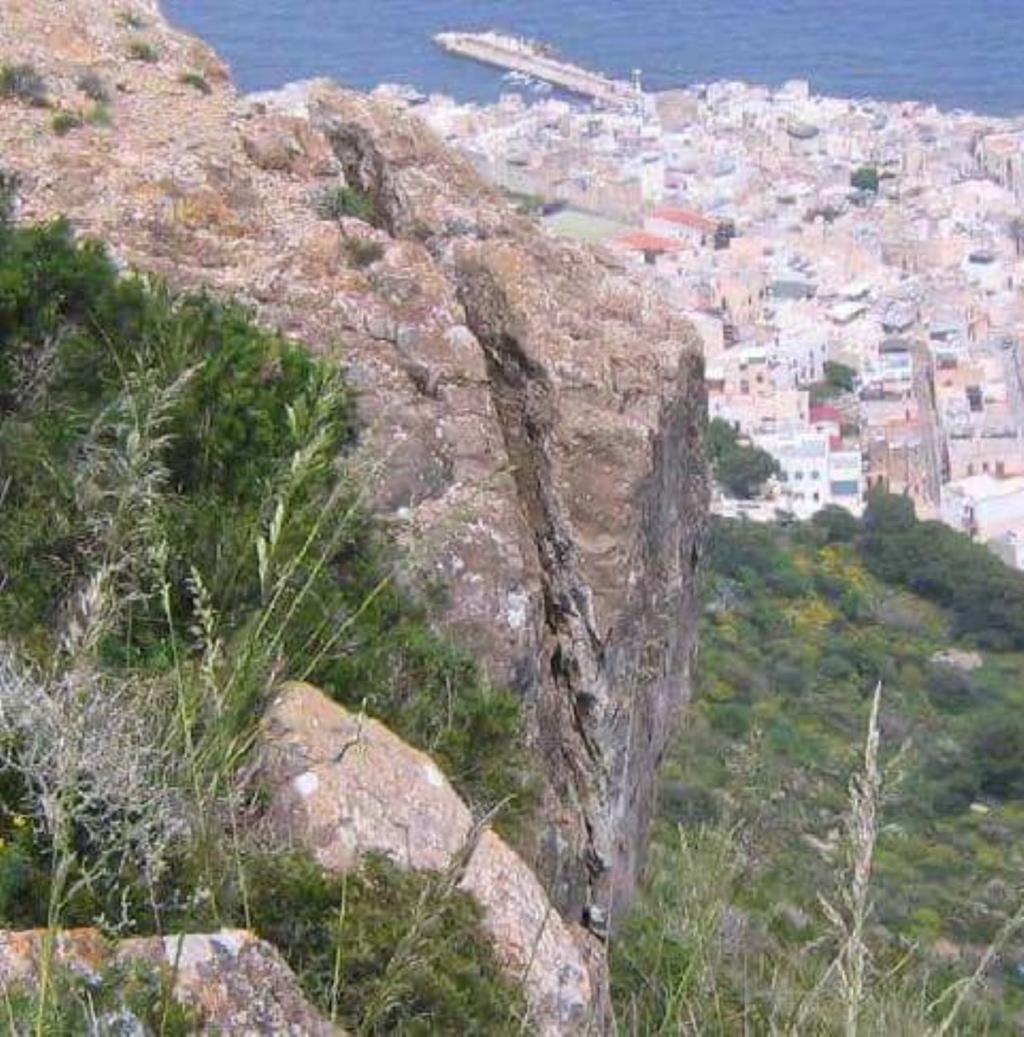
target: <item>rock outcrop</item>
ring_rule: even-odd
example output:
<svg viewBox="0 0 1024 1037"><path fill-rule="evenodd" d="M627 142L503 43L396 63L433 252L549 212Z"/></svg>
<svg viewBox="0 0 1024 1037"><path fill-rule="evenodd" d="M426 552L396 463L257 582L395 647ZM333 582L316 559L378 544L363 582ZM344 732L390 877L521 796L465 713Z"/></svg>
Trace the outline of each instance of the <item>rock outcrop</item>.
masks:
<svg viewBox="0 0 1024 1037"><path fill-rule="evenodd" d="M284 687L266 715L260 748L263 783L270 792L268 818L278 836L311 851L322 866L337 873L354 870L364 854L381 853L408 869L452 872L460 887L473 896L483 909L483 925L495 945L496 956L511 982L522 985L531 1017L531 1032L553 1035L584 1032L591 1019L593 999L583 945L591 936L566 924L528 865L492 831L476 829L472 815L429 756L411 747L375 720L350 713L309 685L291 684Z"/></svg>
<svg viewBox="0 0 1024 1037"><path fill-rule="evenodd" d="M0 164L20 175L25 218L65 214L84 232L104 239L124 264L164 275L177 287L205 286L252 303L261 319L346 364L365 424L361 450L378 478L375 506L449 589L445 627L471 648L493 678L521 694L545 784L540 828L527 856L564 918L602 935L614 910L627 901L642 861L658 762L687 693L696 626L695 585L708 495L701 444L705 409L698 345L693 331L647 286L632 279L601 251L548 238L484 184L407 112L321 81L258 98L239 98L210 49L168 27L151 1L134 5L144 24L130 27L118 6L94 0L3 0L0 60L32 63L45 79L54 105L87 113L81 74L93 72L110 86L109 125L89 121L62 137L50 131L51 111L0 98ZM375 225L349 218L323 219L311 199L344 182L372 201Z"/></svg>
<svg viewBox="0 0 1024 1037"><path fill-rule="evenodd" d="M319 1015L304 998L293 973L271 946L242 930L226 930L219 933L127 939L113 944L91 928L63 931L57 936L53 952L56 964L94 985L103 981L106 969L139 961L169 978L173 997L196 1013L200 1033L263 1035L277 1037L342 1037L342 1031ZM0 932L0 999L8 992L35 988L46 951L46 930ZM116 1032L136 1032L123 1017Z"/></svg>

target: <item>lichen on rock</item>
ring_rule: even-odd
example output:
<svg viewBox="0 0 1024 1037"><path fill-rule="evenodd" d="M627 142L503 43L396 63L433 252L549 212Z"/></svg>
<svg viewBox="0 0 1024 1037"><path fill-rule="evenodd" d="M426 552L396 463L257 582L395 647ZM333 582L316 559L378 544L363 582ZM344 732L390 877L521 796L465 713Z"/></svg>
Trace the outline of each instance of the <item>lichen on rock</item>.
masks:
<svg viewBox="0 0 1024 1037"><path fill-rule="evenodd" d="M329 1022L307 1003L293 974L274 948L244 930L225 930L218 933L128 939L118 942L106 939L95 929L72 929L55 935L51 948L47 931L0 932L0 998L13 995L19 990L37 991L46 958L51 955L50 975L59 969L81 978L87 985L98 989L110 968L132 964L146 966L168 982L172 997L192 1010L197 1032L215 1034L287 1035L291 1037L341 1037L343 1031Z"/></svg>

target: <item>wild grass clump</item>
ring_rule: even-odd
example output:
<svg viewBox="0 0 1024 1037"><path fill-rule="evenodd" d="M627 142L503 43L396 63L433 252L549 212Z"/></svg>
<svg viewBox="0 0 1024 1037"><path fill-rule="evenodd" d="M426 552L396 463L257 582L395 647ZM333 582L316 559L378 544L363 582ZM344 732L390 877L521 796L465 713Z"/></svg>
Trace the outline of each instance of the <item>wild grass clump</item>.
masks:
<svg viewBox="0 0 1024 1037"><path fill-rule="evenodd" d="M95 70L87 70L78 77L76 84L78 88L84 95L97 104L109 104L112 99L112 95L105 79Z"/></svg>
<svg viewBox="0 0 1024 1037"><path fill-rule="evenodd" d="M128 45L127 52L127 56L132 60L148 63L156 63L159 59L159 54L153 45L146 41L142 40L134 40Z"/></svg>
<svg viewBox="0 0 1024 1037"><path fill-rule="evenodd" d="M1024 924L1024 905L1009 916L971 974L960 978L937 971L915 944L881 941L875 924L873 896L884 792L884 773L879 753L881 686L871 699L861 766L851 780L834 891L819 895L820 919L801 921L799 941L787 937L783 905L775 903L776 924L766 927L763 914L752 911L751 891L765 869L755 831L732 818L690 829L680 826L656 839L650 873L642 899L613 939L611 951L613 989L621 1032L631 1034L729 1035L738 1033L803 1034L843 1034L847 1037L872 1037L876 1034L938 1035L947 1033L1004 1032L1002 1013L976 996L1010 937Z"/></svg>
<svg viewBox="0 0 1024 1037"><path fill-rule="evenodd" d="M51 127L54 133L58 136L65 136L73 130L82 126L83 122L80 116L74 113L65 111L61 111L54 115L51 121Z"/></svg>
<svg viewBox="0 0 1024 1037"><path fill-rule="evenodd" d="M366 193L355 187L346 185L326 188L319 192L313 199L313 209L322 220L339 220L345 217L355 218L374 226L378 224L378 216L372 198Z"/></svg>
<svg viewBox="0 0 1024 1037"><path fill-rule="evenodd" d="M427 1032L519 1033L523 1010L521 994L502 977L491 946L480 927L480 909L472 899L455 888L452 875L403 873L384 858L368 858L360 872L346 877L326 877L311 859L300 854L263 854L248 861L246 873L248 906L253 928L284 953L309 997L332 1020L358 1033Z"/></svg>
<svg viewBox="0 0 1024 1037"><path fill-rule="evenodd" d="M138 31L145 28L146 23L144 18L136 12L131 10L123 10L117 14L117 22L120 27L133 31Z"/></svg>
<svg viewBox="0 0 1024 1037"><path fill-rule="evenodd" d="M353 265L358 268L365 268L379 261L384 256L384 249L380 242L356 238L347 238L344 244L345 251Z"/></svg>
<svg viewBox="0 0 1024 1037"><path fill-rule="evenodd" d="M102 674L69 672L50 679L20 664L10 649L0 645L0 773L4 780L6 814L0 824L5 837L0 852L0 912L8 923L30 925L44 913L48 926L88 910L102 914L109 930L132 923L117 913L129 907L118 899L117 882L128 876L142 890L156 889L173 858L172 848L190 835L189 801L182 791L181 759L165 741L161 723L154 714L154 694L134 691L128 683L105 678ZM49 867L49 881L38 882L40 865ZM45 862L35 851L45 846Z"/></svg>
<svg viewBox="0 0 1024 1037"><path fill-rule="evenodd" d="M179 77L179 81L184 85L189 86L204 95L208 95L212 93L212 88L207 80L201 74L194 72L186 72Z"/></svg>
<svg viewBox="0 0 1024 1037"><path fill-rule="evenodd" d="M13 98L36 107L47 107L49 103L47 86L43 77L31 64L23 63L14 66L5 65L0 67L0 97Z"/></svg>
<svg viewBox="0 0 1024 1037"><path fill-rule="evenodd" d="M110 109L108 105L101 103L97 103L91 107L85 117L85 122L92 126L104 127L108 127L112 125L112 117Z"/></svg>

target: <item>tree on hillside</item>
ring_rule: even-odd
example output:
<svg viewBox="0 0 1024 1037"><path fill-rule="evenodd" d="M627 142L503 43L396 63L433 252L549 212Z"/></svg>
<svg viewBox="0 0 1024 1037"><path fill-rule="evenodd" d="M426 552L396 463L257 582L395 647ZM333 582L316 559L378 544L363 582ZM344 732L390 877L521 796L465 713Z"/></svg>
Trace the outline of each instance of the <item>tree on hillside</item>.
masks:
<svg viewBox="0 0 1024 1037"><path fill-rule="evenodd" d="M843 363L832 361L826 361L824 365L825 380L828 386L840 392L850 392L854 391L856 373L853 368Z"/></svg>
<svg viewBox="0 0 1024 1037"><path fill-rule="evenodd" d="M823 535L826 543L850 543L855 539L860 529L860 524L855 516L845 508L835 505L828 505L813 516L811 520L812 526Z"/></svg>
<svg viewBox="0 0 1024 1037"><path fill-rule="evenodd" d="M865 529L871 534L877 535L904 532L912 529L916 524L915 510L912 500L907 497L878 490L874 490L868 495L867 506L864 517Z"/></svg>
<svg viewBox="0 0 1024 1037"><path fill-rule="evenodd" d="M852 393L855 388L856 371L851 367L840 362L826 361L824 365L824 380L816 383L810 387L812 405L848 393Z"/></svg>
<svg viewBox="0 0 1024 1037"><path fill-rule="evenodd" d="M778 474L780 470L776 461L768 452L754 446L741 443L736 432L728 422L717 418L710 422L708 432L708 449L714 473L719 482L730 495L744 499L751 499L757 495L769 478Z"/></svg>
<svg viewBox="0 0 1024 1037"><path fill-rule="evenodd" d="M851 174L850 182L852 187L858 190L878 194L880 177L877 168L873 166L866 165L860 167Z"/></svg>
<svg viewBox="0 0 1024 1037"><path fill-rule="evenodd" d="M939 522L918 522L910 499L881 492L871 493L863 522L864 534L857 543L866 568L882 580L902 586L950 610L955 620L954 629L960 634L971 636L979 645L995 649L1024 648L1024 575L1006 565L985 547Z"/></svg>

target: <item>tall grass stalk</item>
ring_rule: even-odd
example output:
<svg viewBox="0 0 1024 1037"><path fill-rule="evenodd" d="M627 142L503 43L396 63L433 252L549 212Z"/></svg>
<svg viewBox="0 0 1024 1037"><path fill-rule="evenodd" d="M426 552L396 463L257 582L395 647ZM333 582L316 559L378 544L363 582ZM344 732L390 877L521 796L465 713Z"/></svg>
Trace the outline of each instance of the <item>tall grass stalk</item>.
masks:
<svg viewBox="0 0 1024 1037"><path fill-rule="evenodd" d="M991 944L987 947L970 976L950 987L929 1007L929 1011L934 1011L952 995L953 1001L940 1023L932 1032L935 1037L943 1037L953 1029L964 1010L969 996L983 983L987 972L1011 938L1024 927L1024 902L1022 902L1013 915L1008 918Z"/></svg>
<svg viewBox="0 0 1024 1037"><path fill-rule="evenodd" d="M879 714L882 687L879 681L872 696L863 755L863 769L851 779L849 809L845 822L849 862L848 883L841 893L842 908L838 908L822 896L821 903L828 919L841 941L835 965L844 1007L844 1032L847 1037L857 1037L865 996L865 983L871 957L865 941L865 929L871 910L870 889L878 832L882 779L879 763Z"/></svg>

